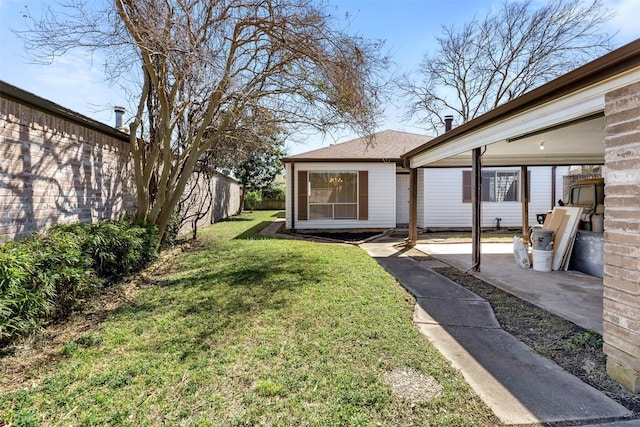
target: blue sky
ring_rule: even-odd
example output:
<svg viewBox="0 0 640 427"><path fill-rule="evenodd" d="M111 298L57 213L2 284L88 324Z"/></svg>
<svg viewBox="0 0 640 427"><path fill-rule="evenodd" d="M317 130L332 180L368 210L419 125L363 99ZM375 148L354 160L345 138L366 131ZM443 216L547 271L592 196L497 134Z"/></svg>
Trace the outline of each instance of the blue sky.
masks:
<svg viewBox="0 0 640 427"><path fill-rule="evenodd" d="M23 44L8 28L24 29L22 16L26 5L36 15L44 5L51 2L31 0L0 0L0 79L94 119L110 125L114 124L113 106L122 105L132 111L124 94L116 87L108 87L101 69L99 57L92 57L81 51L74 51L58 59L51 65L31 64L25 56ZM461 24L485 13L500 4L501 0L332 0L337 18L342 18L348 13L351 21L350 30L367 38L384 39L400 72L410 72L416 69L426 52L434 50L436 37L440 34L442 25ZM640 0L603 0L616 14L606 31L618 33L615 42L618 47L640 37ZM385 121L380 125L380 129L393 129L419 133L424 132L412 123L402 119L402 102L396 102L386 108ZM289 146L289 154L295 154L353 138L352 134L337 134L323 140L318 136L311 135L305 143Z"/></svg>

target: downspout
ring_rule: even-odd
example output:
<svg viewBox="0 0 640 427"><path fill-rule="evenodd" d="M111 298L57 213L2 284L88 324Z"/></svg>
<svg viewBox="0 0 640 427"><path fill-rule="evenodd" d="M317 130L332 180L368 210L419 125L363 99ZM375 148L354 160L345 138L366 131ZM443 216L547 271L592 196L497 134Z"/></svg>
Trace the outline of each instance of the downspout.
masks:
<svg viewBox="0 0 640 427"><path fill-rule="evenodd" d="M295 162L292 161L291 164L291 230L295 230L295 175Z"/></svg>
<svg viewBox="0 0 640 427"><path fill-rule="evenodd" d="M556 182L557 176L556 178L557 170L557 166L553 166L552 168L551 175L551 208L549 209L553 209L555 205L556 197Z"/></svg>
<svg viewBox="0 0 640 427"><path fill-rule="evenodd" d="M417 168L410 168L409 202L409 231L408 240L410 246L414 246L417 242L417 183L418 185Z"/></svg>
<svg viewBox="0 0 640 427"><path fill-rule="evenodd" d="M528 213L529 205L529 195L528 190L529 186L528 181L528 170L527 166L521 166L521 185L522 207L522 228L523 240L525 243L529 243L529 217Z"/></svg>

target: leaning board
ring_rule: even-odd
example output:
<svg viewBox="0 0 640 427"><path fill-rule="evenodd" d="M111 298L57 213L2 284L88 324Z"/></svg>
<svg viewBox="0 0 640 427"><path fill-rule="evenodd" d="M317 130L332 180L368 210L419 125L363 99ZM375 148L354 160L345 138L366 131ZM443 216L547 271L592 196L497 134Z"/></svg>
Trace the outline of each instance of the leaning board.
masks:
<svg viewBox="0 0 640 427"><path fill-rule="evenodd" d="M560 242L560 236L559 231L563 224L564 215L564 211L559 211L554 208L552 212L546 217L542 228L544 229L553 231L554 235L552 249L554 257L557 252L557 249Z"/></svg>
<svg viewBox="0 0 640 427"><path fill-rule="evenodd" d="M583 209L579 207L554 207L554 212L558 211L563 213L561 225L556 232L556 238L554 241L554 248L555 250L552 265L552 270L563 270L567 268L568 262L570 255L569 251L572 249L580 218ZM556 244L556 240L557 238L557 247Z"/></svg>

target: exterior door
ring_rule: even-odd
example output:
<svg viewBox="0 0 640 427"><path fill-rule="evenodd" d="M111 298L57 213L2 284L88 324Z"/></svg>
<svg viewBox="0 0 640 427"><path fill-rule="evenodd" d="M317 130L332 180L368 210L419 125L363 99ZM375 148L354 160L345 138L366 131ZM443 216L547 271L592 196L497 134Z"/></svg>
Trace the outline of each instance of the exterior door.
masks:
<svg viewBox="0 0 640 427"><path fill-rule="evenodd" d="M396 226L403 225L408 225L409 221L409 174L396 174Z"/></svg>

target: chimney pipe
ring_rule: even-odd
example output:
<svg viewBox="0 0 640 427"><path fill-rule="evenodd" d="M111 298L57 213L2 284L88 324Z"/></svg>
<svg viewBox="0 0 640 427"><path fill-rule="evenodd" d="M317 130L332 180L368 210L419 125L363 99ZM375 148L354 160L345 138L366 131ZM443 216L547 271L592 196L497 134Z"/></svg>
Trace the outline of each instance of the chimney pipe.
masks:
<svg viewBox="0 0 640 427"><path fill-rule="evenodd" d="M125 108L121 106L116 106L114 107L115 117L115 127L119 130L123 130L123 116L125 112Z"/></svg>
<svg viewBox="0 0 640 427"><path fill-rule="evenodd" d="M445 125L445 132L447 132L451 130L453 126L453 116L451 115L447 115L444 117Z"/></svg>

